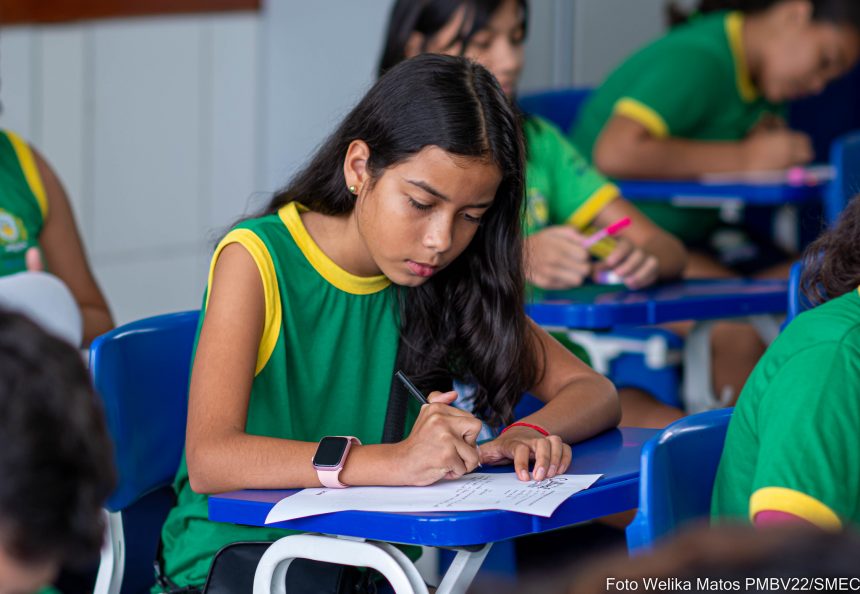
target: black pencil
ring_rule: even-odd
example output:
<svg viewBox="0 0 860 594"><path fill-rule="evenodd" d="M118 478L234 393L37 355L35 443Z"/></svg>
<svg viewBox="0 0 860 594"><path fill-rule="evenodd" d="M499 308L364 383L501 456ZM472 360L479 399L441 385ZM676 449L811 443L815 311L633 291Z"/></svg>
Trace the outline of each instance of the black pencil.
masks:
<svg viewBox="0 0 860 594"><path fill-rule="evenodd" d="M404 386L409 393L422 405L429 404L428 400L426 398L402 371L399 370L395 372L395 376Z"/></svg>

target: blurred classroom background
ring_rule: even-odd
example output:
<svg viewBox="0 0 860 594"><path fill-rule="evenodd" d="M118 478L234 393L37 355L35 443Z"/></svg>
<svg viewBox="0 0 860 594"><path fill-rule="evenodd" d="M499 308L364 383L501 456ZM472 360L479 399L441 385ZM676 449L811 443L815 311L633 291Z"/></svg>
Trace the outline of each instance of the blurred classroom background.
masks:
<svg viewBox="0 0 860 594"><path fill-rule="evenodd" d="M235 219L264 205L270 193L284 183L372 82L391 0L194 0L173 5L213 6L213 11L50 22L7 22L0 27L0 126L16 131L49 158L67 188L91 263L118 325L158 313L199 308L213 244ZM521 93L555 87L595 86L625 56L665 30L664 0L539 0L532 3ZM54 0L31 12L42 16L61 3ZM242 10L216 11L227 5L248 7ZM133 5L160 4L138 0ZM0 6L22 3L4 0Z"/></svg>

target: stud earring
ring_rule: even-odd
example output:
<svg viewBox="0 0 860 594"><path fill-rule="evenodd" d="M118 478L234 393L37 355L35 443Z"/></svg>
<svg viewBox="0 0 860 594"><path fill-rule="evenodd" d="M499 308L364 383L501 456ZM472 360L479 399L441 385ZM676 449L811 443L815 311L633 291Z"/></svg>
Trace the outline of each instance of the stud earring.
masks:
<svg viewBox="0 0 860 594"><path fill-rule="evenodd" d="M357 189L355 185L350 185L349 184L348 189L350 193L355 194L357 193Z"/></svg>

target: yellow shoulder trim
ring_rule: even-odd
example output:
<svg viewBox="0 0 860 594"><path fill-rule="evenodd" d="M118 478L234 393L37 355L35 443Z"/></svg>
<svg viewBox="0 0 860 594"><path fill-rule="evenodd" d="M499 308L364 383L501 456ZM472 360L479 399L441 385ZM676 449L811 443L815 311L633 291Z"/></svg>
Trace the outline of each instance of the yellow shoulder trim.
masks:
<svg viewBox="0 0 860 594"><path fill-rule="evenodd" d="M209 298L211 294L215 265L222 250L228 245L234 243L239 243L248 251L258 268L263 284L265 303L265 315L264 328L258 349L255 376L263 370L274 350L281 327L282 312L278 284L273 262L266 246L258 236L248 229L235 229L228 233L221 241L217 247L211 261L208 282L208 288L205 307L208 307Z"/></svg>
<svg viewBox="0 0 860 594"><path fill-rule="evenodd" d="M758 98L759 93L754 84L749 73L743 37L744 14L740 12L732 12L726 17L725 26L729 44L734 61L737 87L741 98L747 102L753 102Z"/></svg>
<svg viewBox="0 0 860 594"><path fill-rule="evenodd" d="M27 182L38 203L43 219L47 217L48 209L46 192L36 162L35 157L29 145L15 133L7 130L5 132L10 141L15 152Z"/></svg>
<svg viewBox="0 0 860 594"><path fill-rule="evenodd" d="M365 295L378 292L388 287L392 282L384 275L369 277L362 277L354 275L341 268L324 253L310 236L301 219L300 213L308 209L295 202L290 202L279 210L279 217L287 228L297 245L314 269L328 282L337 288L345 292L358 295Z"/></svg>
<svg viewBox="0 0 860 594"><path fill-rule="evenodd" d="M753 522L757 513L767 510L789 513L804 519L824 529L831 530L838 530L842 528L842 523L837 514L828 506L816 499L804 493L791 489L780 487L767 487L757 490L750 498L750 506L749 510L750 520Z"/></svg>
<svg viewBox="0 0 860 594"><path fill-rule="evenodd" d="M567 224L581 230L594 220L603 209L620 195L618 187L611 183L607 182L595 191L568 219Z"/></svg>
<svg viewBox="0 0 860 594"><path fill-rule="evenodd" d="M643 125L651 134L657 138L665 138L669 136L669 128L664 119L654 110L650 107L637 100L627 97L617 101L613 109L613 113L625 116Z"/></svg>

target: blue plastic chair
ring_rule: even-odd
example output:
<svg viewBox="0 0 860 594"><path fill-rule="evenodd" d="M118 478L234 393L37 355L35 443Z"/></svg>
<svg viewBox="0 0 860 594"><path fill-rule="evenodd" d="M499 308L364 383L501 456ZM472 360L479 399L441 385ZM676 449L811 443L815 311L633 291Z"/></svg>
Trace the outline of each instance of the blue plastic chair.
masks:
<svg viewBox="0 0 860 594"><path fill-rule="evenodd" d="M788 307L786 319L782 327L783 329L801 313L811 308L811 304L801 290L800 282L803 271L803 267L802 262L797 262L792 265L790 273L788 291Z"/></svg>
<svg viewBox="0 0 860 594"><path fill-rule="evenodd" d="M590 95L593 89L589 88L565 88L539 92L525 95L518 98L518 103L523 112L542 117L553 123L564 132L568 131L575 121L584 102Z"/></svg>
<svg viewBox="0 0 860 594"><path fill-rule="evenodd" d="M852 197L860 193L860 129L839 137L832 145L830 155L830 161L835 171L835 177L828 186L825 196L825 216L827 223L832 225L837 219L842 210Z"/></svg>
<svg viewBox="0 0 860 594"><path fill-rule="evenodd" d="M148 591L154 583L153 567L163 523L174 502L172 483L180 462L184 446L188 388L192 350L200 312L190 311L153 317L124 325L96 339L90 349L90 370L96 391L103 401L108 428L114 444L116 466L119 477L118 486L107 502L108 531L95 588L95 594L135 594Z"/></svg>
<svg viewBox="0 0 860 594"><path fill-rule="evenodd" d="M723 449L726 433L733 409L729 408L698 413L674 422L645 444L641 454L640 491L639 508L633 521L626 530L628 548L632 554L650 549L658 539L676 531L688 522L709 517L714 480Z"/></svg>

